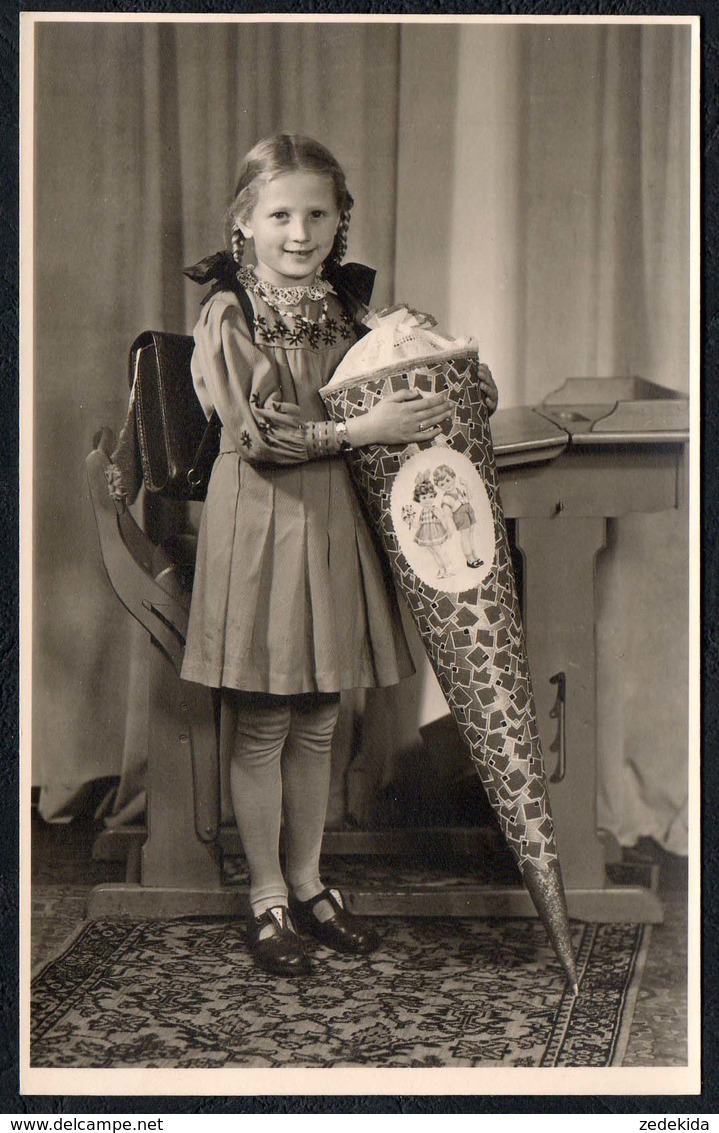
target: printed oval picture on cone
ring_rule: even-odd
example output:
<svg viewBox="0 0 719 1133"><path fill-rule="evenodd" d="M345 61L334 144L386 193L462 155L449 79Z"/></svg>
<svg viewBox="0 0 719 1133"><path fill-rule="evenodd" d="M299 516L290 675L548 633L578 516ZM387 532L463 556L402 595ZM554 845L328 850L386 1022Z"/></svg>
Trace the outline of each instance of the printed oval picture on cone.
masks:
<svg viewBox="0 0 719 1133"><path fill-rule="evenodd" d="M478 586L491 570L495 551L495 535L492 509L482 478L467 457L442 443L417 452L405 460L395 479L391 496L392 521L400 547L410 566L422 581L436 589L450 593L459 593Z"/></svg>

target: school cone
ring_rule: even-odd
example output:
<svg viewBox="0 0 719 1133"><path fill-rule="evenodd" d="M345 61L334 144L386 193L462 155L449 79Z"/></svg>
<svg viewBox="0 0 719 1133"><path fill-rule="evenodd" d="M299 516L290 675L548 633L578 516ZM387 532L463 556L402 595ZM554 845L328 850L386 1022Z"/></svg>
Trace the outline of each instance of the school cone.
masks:
<svg viewBox="0 0 719 1133"><path fill-rule="evenodd" d="M378 400L400 389L414 389L426 394L444 392L455 410L441 437L418 445L366 446L346 453L352 477L383 544L396 581L407 602L442 689L535 906L572 989L577 993L577 974L525 646L487 414L478 385L478 354L474 346L402 361L367 375L342 378L342 365L331 383L320 391L330 418L341 422L368 411Z"/></svg>

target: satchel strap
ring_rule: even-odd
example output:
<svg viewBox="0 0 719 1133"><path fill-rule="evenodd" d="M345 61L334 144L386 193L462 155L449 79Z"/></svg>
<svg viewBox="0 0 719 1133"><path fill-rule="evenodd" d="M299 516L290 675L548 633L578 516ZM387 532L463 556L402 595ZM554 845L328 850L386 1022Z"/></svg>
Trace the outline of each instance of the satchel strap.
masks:
<svg viewBox="0 0 719 1133"><path fill-rule="evenodd" d="M240 284L239 280L235 279L233 290L237 296L245 318L251 338L254 340L255 334L255 321L254 310L248 294L245 288Z"/></svg>
<svg viewBox="0 0 719 1133"><path fill-rule="evenodd" d="M222 426L221 419L214 408L194 459L193 464L188 473L188 480L193 488L199 486L208 476L217 453ZM232 284L232 289L237 296L251 337L254 341L255 322L254 312L250 299L245 289L235 277ZM205 297L202 302L206 302L216 291L228 289L219 282Z"/></svg>
<svg viewBox="0 0 719 1133"><path fill-rule="evenodd" d="M189 484L194 488L199 487L207 477L217 455L222 424L217 412L214 408L195 455L192 467L188 470L187 477Z"/></svg>

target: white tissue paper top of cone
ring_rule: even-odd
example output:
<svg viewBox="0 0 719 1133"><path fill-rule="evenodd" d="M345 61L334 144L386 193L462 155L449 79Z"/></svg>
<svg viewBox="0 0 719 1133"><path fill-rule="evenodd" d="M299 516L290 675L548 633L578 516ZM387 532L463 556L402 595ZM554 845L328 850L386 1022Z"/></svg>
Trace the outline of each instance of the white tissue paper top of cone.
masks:
<svg viewBox="0 0 719 1133"><path fill-rule="evenodd" d="M361 377L365 377L407 361L476 348L476 341L472 338L453 339L439 334L430 328L435 323L427 316L400 306L385 313L371 313L365 320L365 324L371 328L347 353L341 361L328 385L333 386Z"/></svg>

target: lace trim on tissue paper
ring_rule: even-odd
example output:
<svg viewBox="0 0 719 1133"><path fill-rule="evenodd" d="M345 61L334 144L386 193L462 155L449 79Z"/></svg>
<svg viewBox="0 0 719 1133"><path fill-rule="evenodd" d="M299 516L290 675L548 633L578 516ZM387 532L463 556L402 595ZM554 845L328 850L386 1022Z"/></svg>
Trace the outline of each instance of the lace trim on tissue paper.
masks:
<svg viewBox="0 0 719 1133"><path fill-rule="evenodd" d="M460 352L477 349L476 340L469 338L454 339L439 334L431 328L436 324L432 318L403 306L384 312L371 312L364 321L371 333L364 336L349 350L337 368L329 384L333 386L377 374L386 369L397 369L398 364L410 361L414 363L423 358L435 359L442 355L453 356Z"/></svg>

